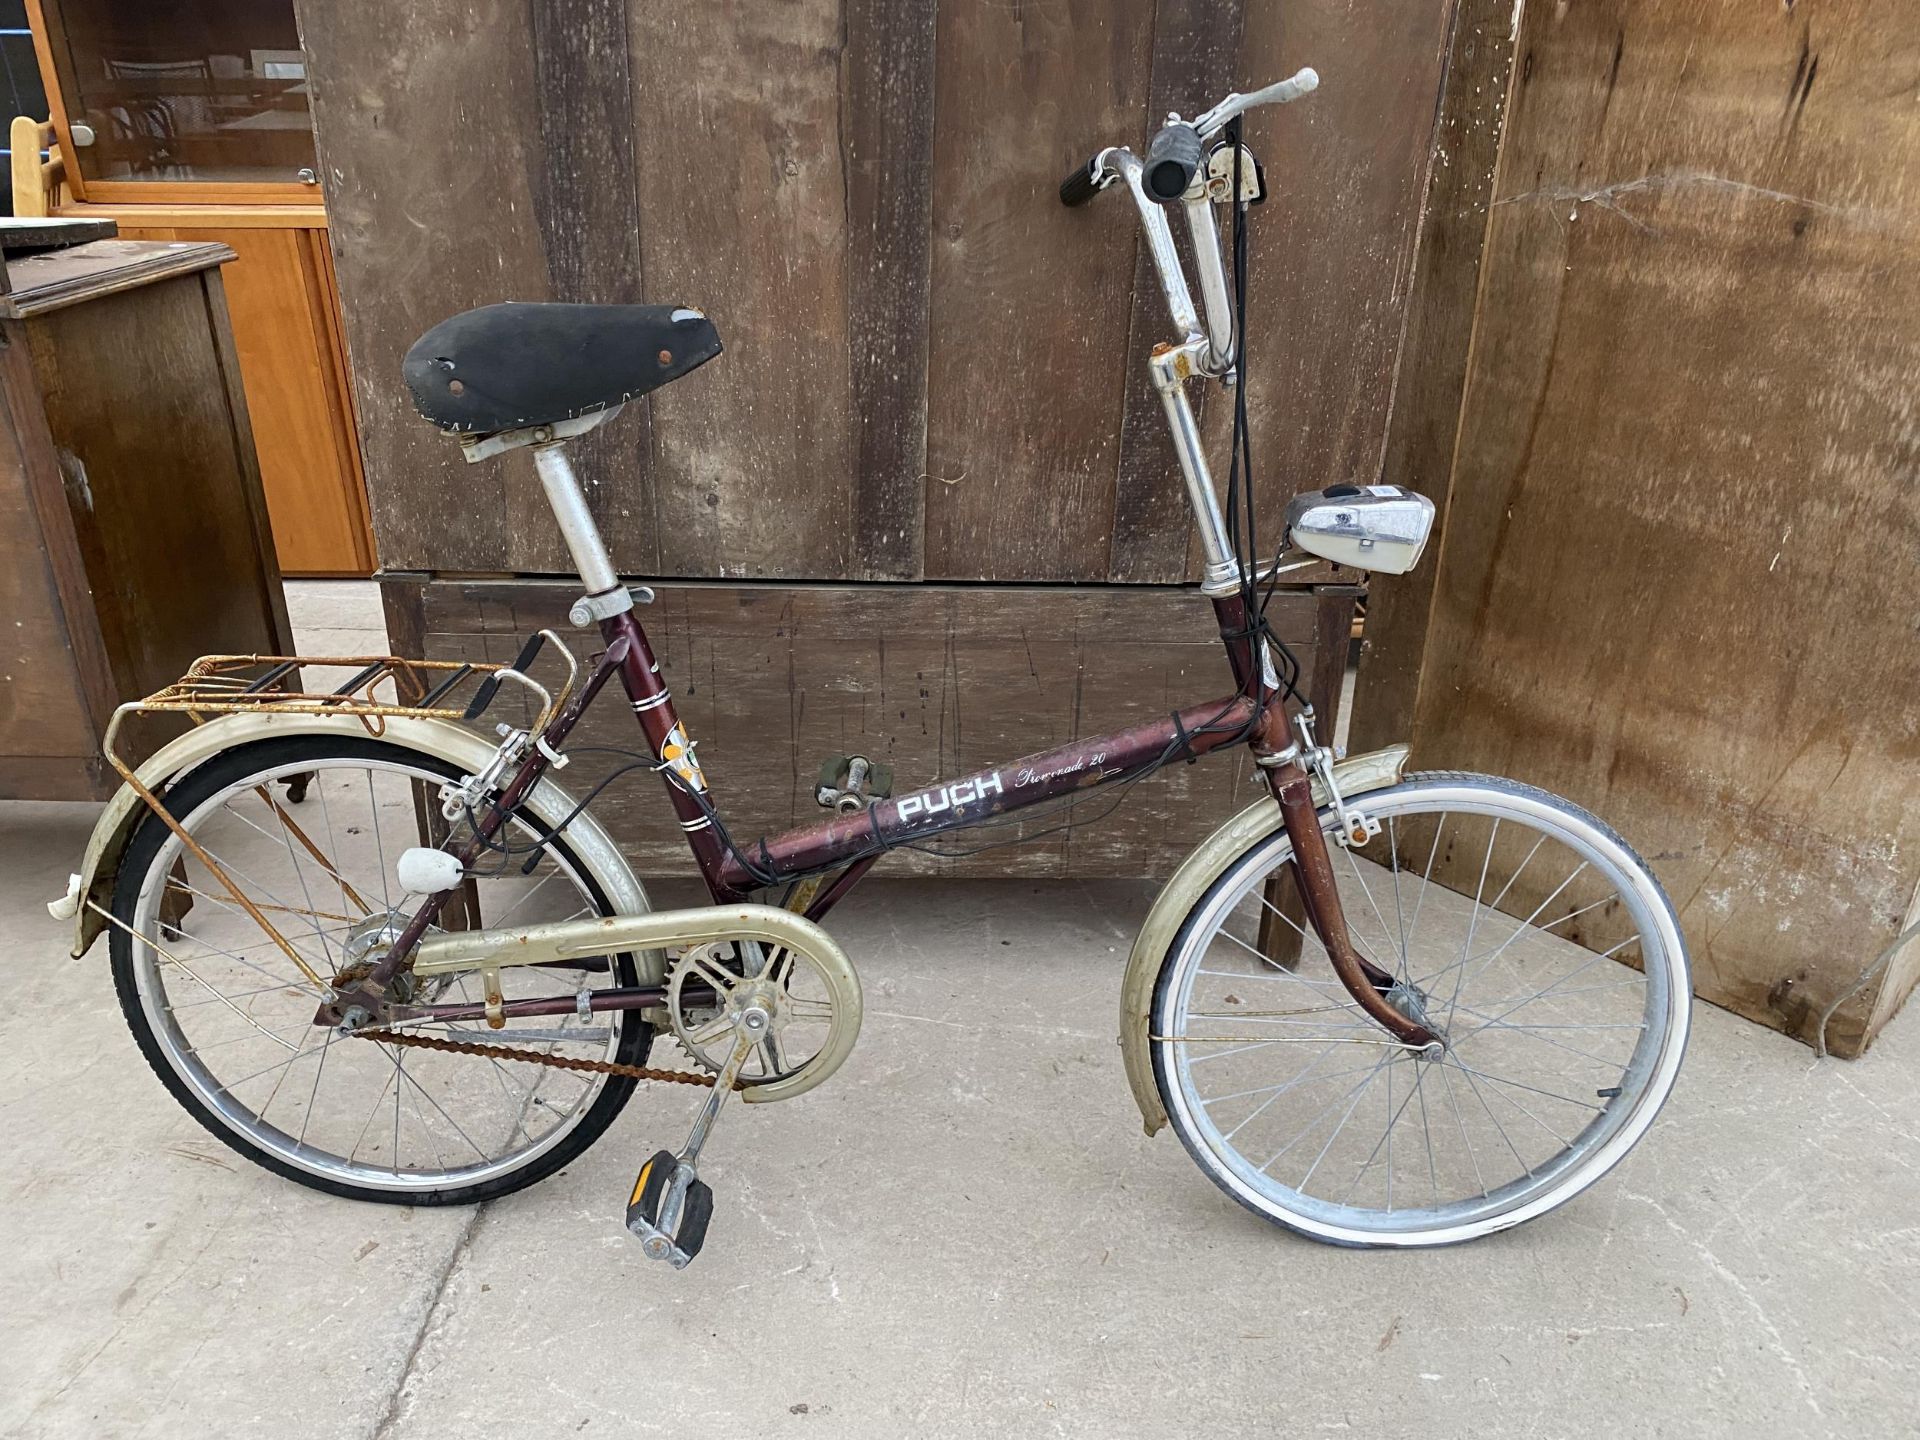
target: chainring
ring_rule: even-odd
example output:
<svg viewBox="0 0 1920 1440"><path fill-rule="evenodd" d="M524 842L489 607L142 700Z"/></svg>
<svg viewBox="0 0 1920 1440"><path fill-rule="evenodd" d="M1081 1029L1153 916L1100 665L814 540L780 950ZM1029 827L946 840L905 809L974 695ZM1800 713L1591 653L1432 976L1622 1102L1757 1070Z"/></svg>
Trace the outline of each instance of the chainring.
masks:
<svg viewBox="0 0 1920 1440"><path fill-rule="evenodd" d="M807 1077L815 1084L826 1075L810 1076L812 1067L836 1068L841 1057L829 1059L828 1032L841 1008L850 1004L856 1015L860 1002L857 988L848 993L836 976L800 952L750 941L713 943L691 947L670 963L666 1007L673 1036L692 1062L717 1075L735 1043L734 1017L743 1006L758 1000L774 1016L766 1037L756 1045L739 1079L740 1088L749 1089Z"/></svg>

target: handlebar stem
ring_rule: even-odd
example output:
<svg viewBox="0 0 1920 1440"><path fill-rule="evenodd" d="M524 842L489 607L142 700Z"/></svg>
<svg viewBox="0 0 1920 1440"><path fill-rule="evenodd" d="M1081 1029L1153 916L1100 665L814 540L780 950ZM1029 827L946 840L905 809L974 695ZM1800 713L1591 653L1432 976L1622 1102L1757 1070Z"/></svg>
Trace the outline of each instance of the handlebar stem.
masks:
<svg viewBox="0 0 1920 1440"><path fill-rule="evenodd" d="M1123 146L1100 151L1083 171L1071 172L1060 191L1062 203L1077 207L1119 180L1131 191L1179 343L1157 345L1148 359L1152 382L1164 405L1205 558L1202 592L1212 595L1230 594L1241 582L1242 572L1214 485L1185 381L1202 375L1233 383L1240 348L1222 255L1219 229L1208 193L1206 159L1179 200L1185 210L1206 310L1206 325L1202 325L1173 238L1165 206L1148 193L1144 183L1145 164ZM1311 92L1319 82L1314 70L1302 69L1289 79L1247 95L1232 94L1190 124L1204 142L1213 140L1235 116L1260 105L1285 103Z"/></svg>
<svg viewBox="0 0 1920 1440"><path fill-rule="evenodd" d="M1144 167L1140 159L1123 147L1102 152L1102 163L1118 172L1132 195L1144 229L1173 324L1185 341L1205 338L1174 242L1165 209L1148 195L1143 184Z"/></svg>
<svg viewBox="0 0 1920 1440"><path fill-rule="evenodd" d="M1180 346L1162 345L1155 348L1148 362L1152 381L1166 411L1190 504L1195 516L1205 562L1202 583L1208 593L1237 587L1241 571L1214 486L1195 416L1183 382L1192 375L1203 373L1210 343L1197 333Z"/></svg>
<svg viewBox="0 0 1920 1440"><path fill-rule="evenodd" d="M1204 304L1209 345L1205 368L1210 375L1225 375L1235 364L1237 338L1222 257L1220 236L1212 202L1206 190L1205 170L1182 199Z"/></svg>
<svg viewBox="0 0 1920 1440"><path fill-rule="evenodd" d="M1220 376L1230 371L1236 350L1231 307L1222 258L1219 230L1205 187L1204 169L1182 200L1198 269L1206 320L1203 327L1174 242L1166 208L1144 190L1144 163L1125 147L1111 147L1097 155L1090 168L1096 176L1105 177L1102 187L1116 178L1125 183L1134 201L1173 324L1184 342L1199 339L1207 341L1199 373Z"/></svg>

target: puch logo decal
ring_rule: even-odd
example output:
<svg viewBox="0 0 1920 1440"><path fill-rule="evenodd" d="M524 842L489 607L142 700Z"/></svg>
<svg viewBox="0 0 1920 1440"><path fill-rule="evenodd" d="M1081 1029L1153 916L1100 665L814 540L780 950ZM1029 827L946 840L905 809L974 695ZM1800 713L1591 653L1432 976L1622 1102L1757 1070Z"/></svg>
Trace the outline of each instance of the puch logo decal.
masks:
<svg viewBox="0 0 1920 1440"><path fill-rule="evenodd" d="M1004 789L999 775L995 773L984 777L957 782L904 798L897 802L897 816L902 821L921 816L930 817L984 798L988 794L1004 794Z"/></svg>
<svg viewBox="0 0 1920 1440"><path fill-rule="evenodd" d="M703 773L694 751L694 746L682 723L676 723L666 738L661 751L661 759L691 790L704 792L707 788Z"/></svg>

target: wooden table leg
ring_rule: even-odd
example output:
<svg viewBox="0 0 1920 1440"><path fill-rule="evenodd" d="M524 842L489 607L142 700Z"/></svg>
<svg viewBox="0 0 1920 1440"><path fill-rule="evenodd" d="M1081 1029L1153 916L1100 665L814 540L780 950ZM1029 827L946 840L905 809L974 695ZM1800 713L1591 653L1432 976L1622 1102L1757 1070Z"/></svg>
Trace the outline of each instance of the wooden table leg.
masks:
<svg viewBox="0 0 1920 1440"><path fill-rule="evenodd" d="M1293 865L1290 861L1265 882L1257 943L1261 954L1276 965L1289 970L1298 969L1305 922L1304 908Z"/></svg>

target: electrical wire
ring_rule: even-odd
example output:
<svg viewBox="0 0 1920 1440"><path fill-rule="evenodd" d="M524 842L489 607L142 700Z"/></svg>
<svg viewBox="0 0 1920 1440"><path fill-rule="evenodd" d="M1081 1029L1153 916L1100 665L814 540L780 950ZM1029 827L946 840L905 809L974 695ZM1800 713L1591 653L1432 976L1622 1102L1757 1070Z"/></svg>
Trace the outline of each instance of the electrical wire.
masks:
<svg viewBox="0 0 1920 1440"><path fill-rule="evenodd" d="M1296 656L1273 631L1266 612L1278 587L1280 560L1286 548L1283 534L1263 589L1258 584L1258 534L1248 398L1249 387L1247 306L1250 246L1247 202L1243 197L1242 117L1236 115L1223 130L1225 141L1233 147L1232 224L1234 343L1232 359L1235 372L1234 408L1227 491L1227 522L1240 570L1240 590L1251 638L1273 656L1281 691L1303 707L1307 703L1297 686L1302 671ZM1267 700L1263 689L1258 697L1263 711ZM1244 519L1243 531L1236 522Z"/></svg>

